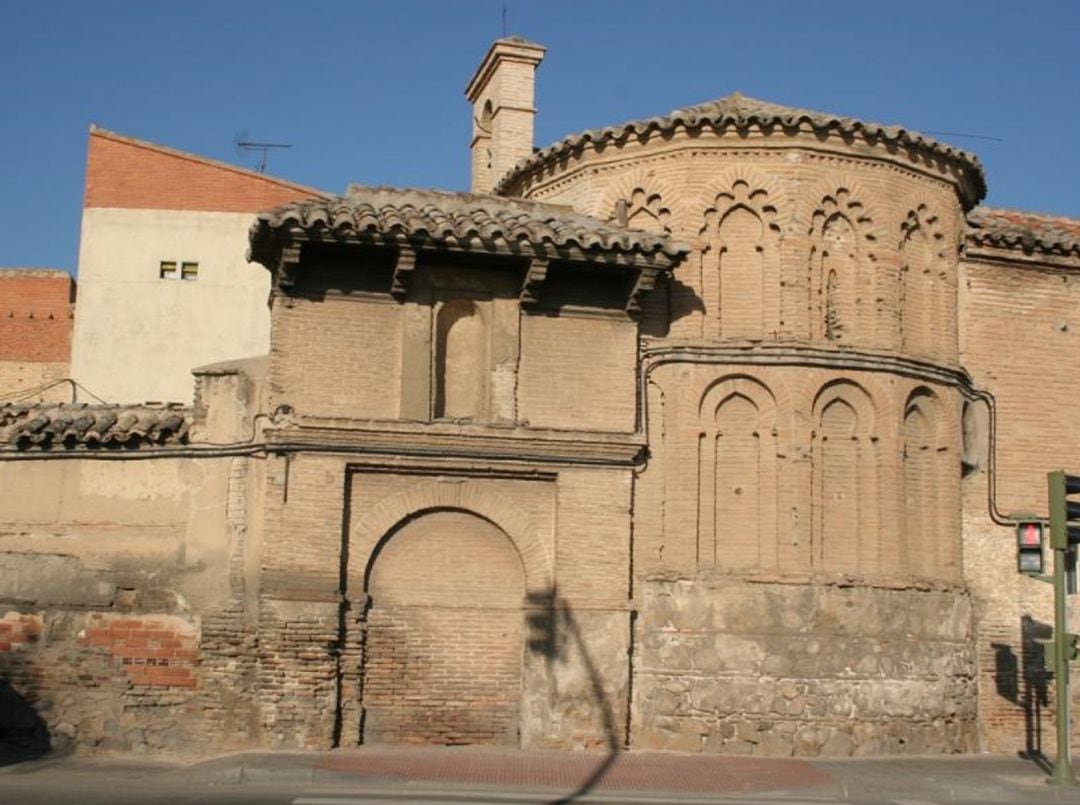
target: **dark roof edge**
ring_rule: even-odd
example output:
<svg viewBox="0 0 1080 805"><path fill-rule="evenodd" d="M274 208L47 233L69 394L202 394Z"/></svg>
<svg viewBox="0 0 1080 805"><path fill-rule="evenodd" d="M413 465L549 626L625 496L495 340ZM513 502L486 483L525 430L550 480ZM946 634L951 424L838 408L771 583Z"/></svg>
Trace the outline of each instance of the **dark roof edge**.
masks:
<svg viewBox="0 0 1080 805"><path fill-rule="evenodd" d="M259 214L250 231L249 260L267 265L266 259L273 259L273 242L310 239L351 241L359 239L412 244L421 248L460 248L465 241L478 241L483 244L504 243L513 250L526 244L531 250L545 252L573 249L575 254L604 256L622 255L634 262L677 263L691 248L662 234L632 230L577 212L568 207L521 199L477 194L378 187L371 188L352 185L346 196L312 199L285 204ZM486 249L501 254L505 249Z"/></svg>

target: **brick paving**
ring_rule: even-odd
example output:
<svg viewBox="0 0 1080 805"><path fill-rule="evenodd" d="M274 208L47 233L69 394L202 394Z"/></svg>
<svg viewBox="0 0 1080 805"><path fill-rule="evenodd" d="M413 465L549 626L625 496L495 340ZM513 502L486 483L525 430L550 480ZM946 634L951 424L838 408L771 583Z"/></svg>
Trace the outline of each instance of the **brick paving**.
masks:
<svg viewBox="0 0 1080 805"><path fill-rule="evenodd" d="M644 753L618 754L503 751L463 748L419 748L406 751L378 748L344 751L319 759L314 766L319 770L383 780L571 790L659 791L685 793L740 793L817 785L831 782L830 775L803 760Z"/></svg>

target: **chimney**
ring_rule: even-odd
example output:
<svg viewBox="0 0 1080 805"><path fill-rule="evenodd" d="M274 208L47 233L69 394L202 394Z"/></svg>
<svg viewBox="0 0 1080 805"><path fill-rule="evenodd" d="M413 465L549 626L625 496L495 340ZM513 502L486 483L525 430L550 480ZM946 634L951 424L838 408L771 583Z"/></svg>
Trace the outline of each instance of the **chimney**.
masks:
<svg viewBox="0 0 1080 805"><path fill-rule="evenodd" d="M535 70L547 51L544 47L517 37L506 37L494 42L469 83L465 93L472 106L473 130L470 147L472 167L471 190L475 193L488 193L501 178L520 160L532 154L535 116L534 95Z"/></svg>

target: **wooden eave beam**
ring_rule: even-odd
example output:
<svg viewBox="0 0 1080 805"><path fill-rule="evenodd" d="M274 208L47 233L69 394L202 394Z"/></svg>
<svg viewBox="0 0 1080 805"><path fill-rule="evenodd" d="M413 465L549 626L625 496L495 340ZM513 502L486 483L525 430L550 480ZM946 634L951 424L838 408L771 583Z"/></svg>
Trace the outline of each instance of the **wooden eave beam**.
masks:
<svg viewBox="0 0 1080 805"><path fill-rule="evenodd" d="M520 302L524 305L531 305L539 302L540 290L546 279L550 262L547 258L532 257L529 262L525 278L523 282L520 294Z"/></svg>
<svg viewBox="0 0 1080 805"><path fill-rule="evenodd" d="M277 259L277 264L274 274L276 287L284 289L292 288L295 284L297 269L300 260L301 244L293 241L286 243L282 246Z"/></svg>
<svg viewBox="0 0 1080 805"><path fill-rule="evenodd" d="M390 292L396 299L402 300L407 294L411 275L415 271L417 260L417 252L411 245L404 243L398 245L397 256L395 262Z"/></svg>
<svg viewBox="0 0 1080 805"><path fill-rule="evenodd" d="M660 269L650 268L640 268L633 287L627 299L626 312L631 315L641 314L645 295L654 289L661 274Z"/></svg>

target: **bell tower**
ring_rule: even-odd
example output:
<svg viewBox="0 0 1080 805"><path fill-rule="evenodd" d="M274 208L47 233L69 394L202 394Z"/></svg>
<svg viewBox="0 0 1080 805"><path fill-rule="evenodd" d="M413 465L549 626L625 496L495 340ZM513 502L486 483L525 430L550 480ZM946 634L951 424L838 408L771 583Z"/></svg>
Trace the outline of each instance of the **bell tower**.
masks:
<svg viewBox="0 0 1080 805"><path fill-rule="evenodd" d="M488 193L501 178L520 160L532 154L535 110L534 99L535 71L547 51L544 47L518 37L505 37L494 42L466 88L465 94L472 106L472 137L470 146L472 170L471 190L475 193Z"/></svg>

